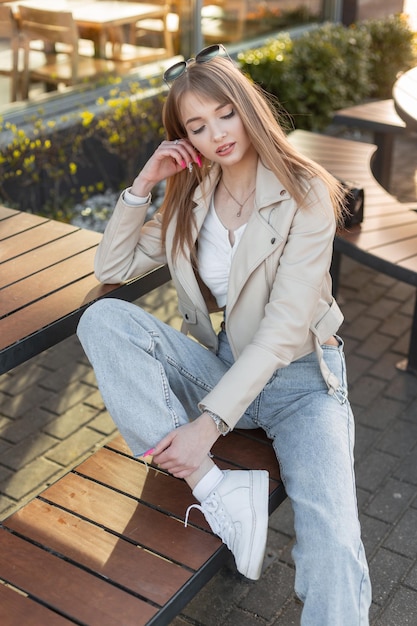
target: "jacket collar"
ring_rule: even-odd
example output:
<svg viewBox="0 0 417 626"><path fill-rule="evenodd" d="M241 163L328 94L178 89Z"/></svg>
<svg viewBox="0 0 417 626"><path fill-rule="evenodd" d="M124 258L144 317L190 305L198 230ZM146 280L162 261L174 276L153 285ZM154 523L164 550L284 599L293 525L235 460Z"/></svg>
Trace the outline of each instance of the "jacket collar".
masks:
<svg viewBox="0 0 417 626"><path fill-rule="evenodd" d="M264 165L260 159L258 159L256 179L256 184L255 205L259 211L279 201L290 198L288 192L273 172ZM209 174L197 188L194 193L193 200L196 205L194 208L198 231L208 211L211 198L214 191L220 179L221 171L219 164L214 164L210 170Z"/></svg>

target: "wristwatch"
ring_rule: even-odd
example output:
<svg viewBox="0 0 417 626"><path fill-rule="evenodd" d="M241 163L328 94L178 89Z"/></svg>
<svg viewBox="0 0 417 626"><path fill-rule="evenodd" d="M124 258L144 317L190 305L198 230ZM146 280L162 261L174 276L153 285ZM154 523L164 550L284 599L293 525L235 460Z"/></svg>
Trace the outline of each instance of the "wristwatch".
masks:
<svg viewBox="0 0 417 626"><path fill-rule="evenodd" d="M216 425L217 429L220 434L224 436L228 434L231 430L227 423L216 414L211 411L205 408L205 412L212 418Z"/></svg>

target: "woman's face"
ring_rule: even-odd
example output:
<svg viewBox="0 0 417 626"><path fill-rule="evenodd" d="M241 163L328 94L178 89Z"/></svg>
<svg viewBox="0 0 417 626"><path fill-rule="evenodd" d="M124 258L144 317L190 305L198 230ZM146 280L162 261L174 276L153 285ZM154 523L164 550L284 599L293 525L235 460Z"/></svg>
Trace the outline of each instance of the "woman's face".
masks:
<svg viewBox="0 0 417 626"><path fill-rule="evenodd" d="M238 114L230 103L221 103L195 93L189 92L182 97L181 110L182 121L187 132L187 136L191 144L204 156L211 161L219 163L223 167L232 166L239 162L250 153L255 151L241 120Z"/></svg>

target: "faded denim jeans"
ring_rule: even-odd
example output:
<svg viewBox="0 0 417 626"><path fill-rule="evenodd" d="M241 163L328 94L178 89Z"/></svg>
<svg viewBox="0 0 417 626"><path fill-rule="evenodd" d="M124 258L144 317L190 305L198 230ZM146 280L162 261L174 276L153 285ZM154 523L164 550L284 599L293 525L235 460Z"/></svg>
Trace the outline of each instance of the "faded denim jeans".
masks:
<svg viewBox="0 0 417 626"><path fill-rule="evenodd" d="M271 439L281 468L281 476L293 508L296 538L293 555L296 568L295 591L304 603L301 626L367 626L371 592L367 563L360 535L353 464L354 424L349 402L340 403L336 397L329 395L320 370L316 354L312 353L275 372L239 422L238 428L263 428ZM233 360L225 331L220 331L217 355L133 304L105 298L89 307L81 318L78 329L79 338L94 369L103 399L109 412L134 455L139 456L160 441L168 432L200 414L197 404L216 384ZM323 346L325 360L342 385L347 387L342 341L339 346Z"/></svg>

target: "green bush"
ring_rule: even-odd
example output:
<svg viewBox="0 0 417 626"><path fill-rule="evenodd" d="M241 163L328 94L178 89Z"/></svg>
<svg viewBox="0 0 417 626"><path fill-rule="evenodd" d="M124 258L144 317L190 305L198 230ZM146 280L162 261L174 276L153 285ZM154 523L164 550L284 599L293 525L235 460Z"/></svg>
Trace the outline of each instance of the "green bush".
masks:
<svg viewBox="0 0 417 626"><path fill-rule="evenodd" d="M371 20L347 27L339 24L327 23L292 40L285 32L262 47L241 53L238 58L242 68L253 80L278 99L279 105L290 115L293 127L311 130L322 130L329 124L335 110L358 103L370 97L386 97L387 84L391 87L399 70L408 68L412 63L413 35L402 16L397 16L379 20ZM384 46L380 45L380 38L385 38ZM382 48L378 58L377 51ZM391 45L397 48L391 51ZM402 43L396 43L400 38Z"/></svg>
<svg viewBox="0 0 417 626"><path fill-rule="evenodd" d="M410 29L405 15L397 14L384 19L363 21L357 25L358 30L362 30L368 32L371 38L369 58L370 64L370 74L373 79L373 88L369 96L376 98L391 98L392 88L398 73L412 67L417 61L414 47L415 35Z"/></svg>

